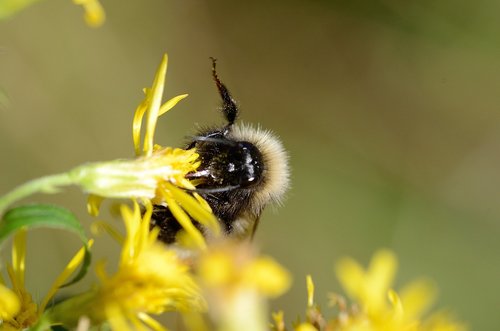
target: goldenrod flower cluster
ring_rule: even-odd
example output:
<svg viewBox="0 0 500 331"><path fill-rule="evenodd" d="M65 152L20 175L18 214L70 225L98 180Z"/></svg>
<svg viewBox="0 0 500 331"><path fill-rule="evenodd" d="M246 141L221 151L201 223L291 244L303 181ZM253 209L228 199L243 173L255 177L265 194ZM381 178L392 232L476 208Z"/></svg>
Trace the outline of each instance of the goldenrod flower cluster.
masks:
<svg viewBox="0 0 500 331"><path fill-rule="evenodd" d="M254 331L287 330L283 312L273 314L273 327L267 304L269 299L282 295L291 285L292 278L286 269L270 257L259 255L251 244L223 240L218 222L205 200L194 191L195 187L185 176L200 166L196 150L175 149L154 144L154 132L158 118L172 108L187 95L181 95L161 103L168 59L165 55L161 63L151 88L144 89L145 98L136 110L133 123L133 138L136 157L132 159L84 164L65 173L41 178L24 184L0 199L0 214L13 203L35 192L55 193L68 185L76 185L89 195L88 205L91 215L97 215L102 199L122 199L120 208L125 230L123 235L109 223L95 223L110 234L121 248L120 260L113 267L113 272L106 271L110 261L99 261L93 266L99 282L86 291L69 297L54 305L48 305L59 289L81 265L85 266L87 253L94 240L84 242L83 248L74 256L41 302L34 302L24 282L26 267L26 231L38 221L28 214L29 222L6 216L0 224L0 243L5 233L15 233L12 245L12 260L7 269L10 285L4 280L0 285L0 330L47 330L55 324L69 329L88 330L94 327L115 330L168 330L155 317L170 310L182 315L187 330ZM348 304L342 296L331 296L337 312L331 319L325 318L314 302L314 283L308 277L308 300L305 321L289 326L293 330L305 331L316 330L453 331L466 330L443 313L423 315L433 299L435 290L427 281L418 281L398 292L391 289L397 263L394 254L387 250L376 253L369 269L365 271L358 263L350 259L341 260L337 267L337 275L352 303ZM178 244L193 252L188 259L179 253L178 247L165 245L157 240L158 230L150 228L153 205L166 204L184 230ZM193 224L193 220L205 226L213 235L209 244ZM85 2L89 7L95 2Z"/></svg>

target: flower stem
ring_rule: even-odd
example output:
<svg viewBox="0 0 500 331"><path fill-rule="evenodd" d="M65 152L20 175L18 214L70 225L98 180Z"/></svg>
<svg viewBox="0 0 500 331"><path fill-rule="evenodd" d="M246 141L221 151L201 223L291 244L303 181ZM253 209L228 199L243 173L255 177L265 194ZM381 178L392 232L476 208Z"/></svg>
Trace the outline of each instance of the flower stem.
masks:
<svg viewBox="0 0 500 331"><path fill-rule="evenodd" d="M63 173L61 174L51 175L32 180L18 187L0 198L0 215L2 215L6 208L15 202L36 193L56 193L60 187L69 185L73 184L73 180L69 174L70 173Z"/></svg>

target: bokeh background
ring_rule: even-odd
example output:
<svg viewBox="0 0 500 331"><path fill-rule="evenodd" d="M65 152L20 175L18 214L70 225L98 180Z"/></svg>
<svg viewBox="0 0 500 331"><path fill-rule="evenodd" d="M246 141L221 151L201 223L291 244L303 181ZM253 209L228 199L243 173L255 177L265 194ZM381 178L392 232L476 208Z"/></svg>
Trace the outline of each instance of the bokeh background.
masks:
<svg viewBox="0 0 500 331"><path fill-rule="evenodd" d="M351 255L366 264L374 250L384 246L396 251L400 259L397 287L421 275L433 278L441 290L437 306L448 307L474 330L498 330L500 302L500 92L500 2L484 0L465 2L355 0L305 1L156 0L102 1L108 17L104 26L96 30L85 26L80 8L65 0L44 0L0 23L0 186L1 194L34 177L61 172L84 162L132 157L131 124L133 112L142 97L141 88L149 86L163 53L168 52L170 59L165 98L187 92L191 95L161 120L156 139L162 145L181 146L197 125L223 123L216 109L220 101L210 75L210 55L218 58L220 76L240 102L242 120L274 130L282 139L290 153L293 185L283 208L265 211L256 240L264 253L272 255L294 274L294 287L283 297L272 302L273 309L284 308L289 322L296 319L306 306L305 275L312 274L317 285L317 299L325 308L327 291L341 291L333 273L333 264L340 256ZM39 297L79 245L77 238L55 231L37 230L31 233L28 260L28 284ZM35 196L30 201L61 203L72 209L87 226L92 220L85 212L84 197L74 188L56 196ZM96 258L118 254L116 245L97 242Z"/></svg>

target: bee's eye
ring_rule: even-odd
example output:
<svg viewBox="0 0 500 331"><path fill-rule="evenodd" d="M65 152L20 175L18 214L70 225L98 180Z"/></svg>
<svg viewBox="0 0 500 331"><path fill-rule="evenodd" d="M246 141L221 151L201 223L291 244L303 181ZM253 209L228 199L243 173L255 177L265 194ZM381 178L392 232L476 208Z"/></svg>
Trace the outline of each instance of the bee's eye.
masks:
<svg viewBox="0 0 500 331"><path fill-rule="evenodd" d="M243 187L249 186L255 184L261 179L263 170L263 163L262 156L260 152L253 144L246 142L239 142L237 146L237 153L236 151L238 162L237 167L239 174L239 185Z"/></svg>

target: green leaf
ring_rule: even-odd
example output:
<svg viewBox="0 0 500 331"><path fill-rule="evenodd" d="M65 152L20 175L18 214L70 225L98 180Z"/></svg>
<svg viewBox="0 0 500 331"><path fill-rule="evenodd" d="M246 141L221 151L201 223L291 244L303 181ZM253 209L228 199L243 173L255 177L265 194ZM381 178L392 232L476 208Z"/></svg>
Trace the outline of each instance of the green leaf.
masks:
<svg viewBox="0 0 500 331"><path fill-rule="evenodd" d="M68 286L75 283L84 277L87 271L91 261L91 255L87 244L88 240L83 228L81 224L73 213L66 209L58 206L42 204L31 204L14 208L5 213L0 223L0 245L12 234L23 228L31 229L38 228L49 228L60 229L75 233L81 240L85 248L85 256L79 271L74 278L63 286Z"/></svg>
<svg viewBox="0 0 500 331"><path fill-rule="evenodd" d="M29 205L24 205L10 210L4 215L0 225L0 244L10 235L22 228L26 228L30 229L37 228L51 228L67 230L78 235L82 242L86 243L88 240L82 226L74 214L64 208L52 205L38 204L33 204Z"/></svg>

